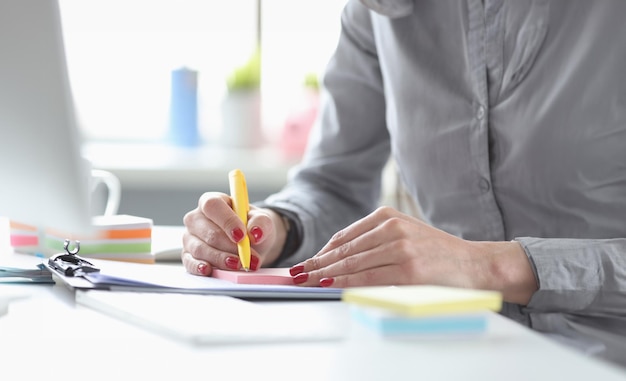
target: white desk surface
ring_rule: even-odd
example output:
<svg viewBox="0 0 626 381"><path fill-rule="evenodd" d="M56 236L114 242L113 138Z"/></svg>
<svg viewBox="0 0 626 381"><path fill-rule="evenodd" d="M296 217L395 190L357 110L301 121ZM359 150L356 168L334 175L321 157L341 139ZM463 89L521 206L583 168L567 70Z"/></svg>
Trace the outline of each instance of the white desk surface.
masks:
<svg viewBox="0 0 626 381"><path fill-rule="evenodd" d="M35 380L41 377L57 380L71 379L212 380L220 379L241 380L449 380L569 380L626 380L626 371L583 355L550 340L497 314L490 315L490 332L483 337L449 340L391 340L353 333L347 340L336 342L210 346L194 346L167 338L76 304L73 291L61 285L16 285L0 284L2 293L21 294L26 298L10 301L8 313L0 317L1 374L17 379ZM285 303L301 303L317 313L333 316L337 324L351 325L346 304L339 302L280 302ZM16 256L0 246L0 263L5 264Z"/></svg>

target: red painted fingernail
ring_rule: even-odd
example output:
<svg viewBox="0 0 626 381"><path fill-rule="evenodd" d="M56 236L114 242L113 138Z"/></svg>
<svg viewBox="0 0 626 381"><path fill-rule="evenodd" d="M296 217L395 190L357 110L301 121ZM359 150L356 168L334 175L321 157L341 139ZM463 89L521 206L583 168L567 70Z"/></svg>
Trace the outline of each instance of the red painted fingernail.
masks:
<svg viewBox="0 0 626 381"><path fill-rule="evenodd" d="M232 236L235 241L236 242L237 242L241 241L244 237L244 233L241 229L237 228L235 228L231 233Z"/></svg>
<svg viewBox="0 0 626 381"><path fill-rule="evenodd" d="M197 271L202 275L206 275L207 273L207 264L203 263L201 263L197 265Z"/></svg>
<svg viewBox="0 0 626 381"><path fill-rule="evenodd" d="M294 284L300 284L305 282L308 280L309 274L307 273L301 273L297 275L293 278L293 280Z"/></svg>
<svg viewBox="0 0 626 381"><path fill-rule="evenodd" d="M259 267L259 258L256 256L251 256L250 261L250 269L254 271L256 271Z"/></svg>
<svg viewBox="0 0 626 381"><path fill-rule="evenodd" d="M250 231L250 233L253 237L255 242L257 242L263 237L263 233L262 229L257 226L254 226Z"/></svg>
<svg viewBox="0 0 626 381"><path fill-rule="evenodd" d="M327 287L331 286L334 282L334 278L322 278L319 283L321 287Z"/></svg>
<svg viewBox="0 0 626 381"><path fill-rule="evenodd" d="M302 265L297 265L292 267L291 267L289 271L291 276L295 276L303 272L304 270L304 266Z"/></svg>
<svg viewBox="0 0 626 381"><path fill-rule="evenodd" d="M229 256L229 257L226 258L225 263L228 268L235 270L239 269L239 260L238 258Z"/></svg>

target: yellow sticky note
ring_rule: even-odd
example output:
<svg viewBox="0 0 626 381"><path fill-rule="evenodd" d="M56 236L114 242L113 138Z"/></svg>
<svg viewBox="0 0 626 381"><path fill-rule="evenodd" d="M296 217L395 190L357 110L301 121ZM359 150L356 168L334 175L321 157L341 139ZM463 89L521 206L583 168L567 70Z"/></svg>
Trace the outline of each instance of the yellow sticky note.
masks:
<svg viewBox="0 0 626 381"><path fill-rule="evenodd" d="M346 288L342 294L342 301L356 305L381 308L406 316L418 316L468 313L488 310L499 311L502 306L502 294L495 291L477 290L438 286L416 285L414 286L381 286Z"/></svg>

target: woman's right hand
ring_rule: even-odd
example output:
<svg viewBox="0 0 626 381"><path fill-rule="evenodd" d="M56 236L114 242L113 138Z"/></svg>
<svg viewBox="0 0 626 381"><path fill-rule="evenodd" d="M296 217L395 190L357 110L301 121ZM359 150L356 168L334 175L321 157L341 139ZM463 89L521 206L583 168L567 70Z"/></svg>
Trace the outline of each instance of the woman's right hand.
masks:
<svg viewBox="0 0 626 381"><path fill-rule="evenodd" d="M251 257L250 268L254 271L264 265L269 265L276 260L286 239L286 230L281 217L275 212L269 209L259 208L251 205L248 217L248 226L245 226L232 209L232 201L229 195L216 192L207 192L200 197L197 208L185 214L183 220L186 230L183 236L183 249L181 255L182 262L188 272L192 274L210 276L213 268L233 270L242 269L237 250L237 242L243 239L245 232L249 234L251 246Z"/></svg>

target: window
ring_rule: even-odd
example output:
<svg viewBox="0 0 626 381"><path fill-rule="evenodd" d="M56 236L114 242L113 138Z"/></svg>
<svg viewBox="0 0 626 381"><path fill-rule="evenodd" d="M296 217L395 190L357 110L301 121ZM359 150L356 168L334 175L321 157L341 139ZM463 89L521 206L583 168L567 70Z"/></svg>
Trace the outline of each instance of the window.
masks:
<svg viewBox="0 0 626 381"><path fill-rule="evenodd" d="M198 121L201 138L210 142L220 129L220 103L226 91L226 78L234 68L245 62L255 49L259 29L262 43L262 84L264 125L271 130L279 128L291 95L301 84L306 74L312 72L321 74L335 46L340 26L340 13L346 0L295 1L281 0L257 0L235 0L222 1L191 0L60 0L69 70L80 126L87 140L96 141L157 141L167 137L171 71L183 67L198 71ZM260 19L262 28L256 28Z"/></svg>

